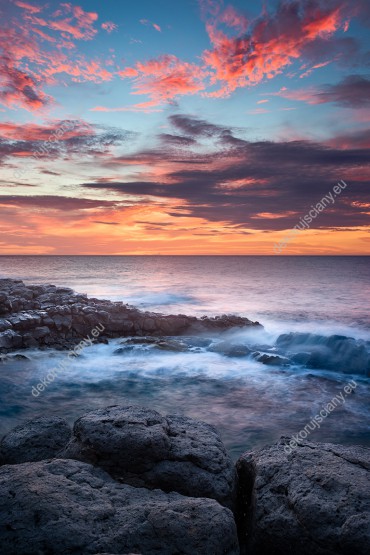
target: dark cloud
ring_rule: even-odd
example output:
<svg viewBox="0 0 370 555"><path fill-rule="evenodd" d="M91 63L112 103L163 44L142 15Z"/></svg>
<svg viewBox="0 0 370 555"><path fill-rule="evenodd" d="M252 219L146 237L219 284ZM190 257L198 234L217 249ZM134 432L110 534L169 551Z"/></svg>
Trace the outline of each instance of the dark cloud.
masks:
<svg viewBox="0 0 370 555"><path fill-rule="evenodd" d="M224 133L229 131L227 128L207 122L206 120L202 120L198 118L190 116L177 114L178 115L171 115L169 118L170 123L180 131L186 133L192 137L213 137L222 135Z"/></svg>
<svg viewBox="0 0 370 555"><path fill-rule="evenodd" d="M44 209L52 209L64 211L71 211L84 210L98 208L108 208L117 206L120 203L112 201L97 200L82 198L73 198L69 197L45 195L35 196L9 195L0 195L0 204L4 205L8 205L36 207Z"/></svg>
<svg viewBox="0 0 370 555"><path fill-rule="evenodd" d="M105 225L114 225L112 226L121 225L117 222L110 222L94 220L93 223Z"/></svg>
<svg viewBox="0 0 370 555"><path fill-rule="evenodd" d="M359 75L350 75L337 84L324 86L320 92L315 95L320 103L331 102L344 107L357 108L370 105L370 77Z"/></svg>
<svg viewBox="0 0 370 555"><path fill-rule="evenodd" d="M267 141L251 142L234 137L234 130L211 124L201 119L182 115L171 119L171 123L182 129L187 136L216 136L216 147L214 153L208 156L206 164L200 152L199 157L202 163L188 165L185 154L180 165L170 152L162 152L162 161L167 162L170 169L164 182L140 181L97 183L86 183L82 185L85 189L107 190L148 199L152 198L177 200L176 208L171 204L171 214L180 217L194 216L257 229L284 229L295 225L301 216L305 215L312 205L320 201L342 179L349 183L348 187L333 205L329 205L320 220L323 226L359 225L368 224L358 207L350 205L353 201L364 202L368 197L370 161L368 148L360 138L349 137L346 145L322 144L307 141L277 142ZM137 154L138 158L143 157L150 167L150 150ZM192 162L197 155L189 148L188 157ZM157 152L153 151L154 164L157 159Z"/></svg>
<svg viewBox="0 0 370 555"><path fill-rule="evenodd" d="M352 149L370 149L370 128L365 130L358 131L336 136L329 140L327 144L335 148Z"/></svg>
<svg viewBox="0 0 370 555"><path fill-rule="evenodd" d="M18 181L0 180L0 186L3 187L11 188L16 187L37 187L37 185L31 184L22 183Z"/></svg>
<svg viewBox="0 0 370 555"><path fill-rule="evenodd" d="M16 104L18 104L31 111L40 109L51 102L51 98L38 89L38 85L33 77L24 71L15 67L16 62L13 56L9 52L5 55L0 56L0 74L1 78L0 99L0 103L11 107Z"/></svg>
<svg viewBox="0 0 370 555"><path fill-rule="evenodd" d="M136 220L136 223L146 225L150 225L158 227L165 227L174 225L172 223L156 222L146 221L142 221Z"/></svg>
<svg viewBox="0 0 370 555"><path fill-rule="evenodd" d="M159 137L162 143L167 144L167 145L177 147L188 146L196 144L196 140L194 138L183 136L168 134L160 134Z"/></svg>
<svg viewBox="0 0 370 555"><path fill-rule="evenodd" d="M363 61L363 55L361 52L361 45L359 41L352 37L337 37L333 38L329 41L324 38L320 37L315 40L305 45L302 53L302 57L309 64L313 65L335 60L338 65L346 67L352 67L357 64L362 65Z"/></svg>
<svg viewBox="0 0 370 555"><path fill-rule="evenodd" d="M120 145L133 137L134 133L122 129L103 126L92 125L80 120L61 120L52 125L39 125L27 124L23 126L18 124L0 123L0 161L12 156L25 158L29 157L37 160L62 158L75 155L82 156L102 156L108 153L112 147ZM53 172L49 175L58 175Z"/></svg>
<svg viewBox="0 0 370 555"><path fill-rule="evenodd" d="M60 176L61 174L57 172L52 171L44 169L40 169L42 170L38 170L42 173L48 175L56 176Z"/></svg>

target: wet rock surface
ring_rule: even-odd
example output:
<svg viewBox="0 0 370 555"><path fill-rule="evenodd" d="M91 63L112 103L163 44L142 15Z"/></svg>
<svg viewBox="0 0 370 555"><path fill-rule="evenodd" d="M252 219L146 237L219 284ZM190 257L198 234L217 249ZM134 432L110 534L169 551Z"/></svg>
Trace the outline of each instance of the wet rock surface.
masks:
<svg viewBox="0 0 370 555"><path fill-rule="evenodd" d="M76 344L82 339L88 337L95 341L103 341L108 338L132 336L179 336L187 333L196 334L212 331L216 333L235 328L242 328L252 326L261 327L259 323L233 315L200 318L183 315L167 315L141 311L122 302L113 302L88 297L84 294L75 293L72 289L53 285L26 285L20 280L0 279L0 352L5 353L22 348L39 347L68 348ZM176 346L163 344L157 348L176 350ZM96 337L91 336L93 327L98 329ZM186 344L182 347L178 346L177 350L186 349Z"/></svg>
<svg viewBox="0 0 370 555"><path fill-rule="evenodd" d="M285 440L273 445L256 452L246 453L240 457L236 465L239 477L238 515L242 552L254 555L284 555L288 553L306 555L362 555L370 553L370 450L366 448L302 441L295 450L285 449Z"/></svg>

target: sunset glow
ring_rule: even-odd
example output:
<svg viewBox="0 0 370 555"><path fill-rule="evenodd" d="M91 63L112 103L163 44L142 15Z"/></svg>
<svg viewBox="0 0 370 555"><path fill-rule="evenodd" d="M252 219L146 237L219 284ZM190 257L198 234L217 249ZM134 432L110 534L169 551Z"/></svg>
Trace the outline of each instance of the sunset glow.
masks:
<svg viewBox="0 0 370 555"><path fill-rule="evenodd" d="M366 1L328 0L233 1L205 0L155 3L146 0L135 3L84 1L65 3L10 0L1 4L0 55L0 232L0 254L274 254L273 247L342 179L349 185L312 223L287 246L282 255L327 254L370 254L369 186L370 182L370 109L369 46L370 4Z"/></svg>

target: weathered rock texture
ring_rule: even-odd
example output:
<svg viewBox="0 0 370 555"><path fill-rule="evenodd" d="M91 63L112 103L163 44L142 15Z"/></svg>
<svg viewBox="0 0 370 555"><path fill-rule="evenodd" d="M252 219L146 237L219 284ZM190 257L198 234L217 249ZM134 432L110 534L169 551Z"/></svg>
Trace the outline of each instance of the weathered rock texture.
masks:
<svg viewBox="0 0 370 555"><path fill-rule="evenodd" d="M99 466L119 481L138 487L159 488L166 492L173 491L194 497L206 497L215 499L224 505L233 508L235 499L235 468L217 432L211 425L181 416L162 416L156 411L135 406L124 407L115 406L89 412L74 423L72 440L61 454L62 458L73 458Z"/></svg>
<svg viewBox="0 0 370 555"><path fill-rule="evenodd" d="M285 453L283 440L275 445L264 448L257 452L243 454L237 462L239 481L239 520L240 538L243 545L242 553L254 555L367 555L370 551L370 449L354 446L348 447L337 445L304 441L290 454Z"/></svg>
<svg viewBox="0 0 370 555"><path fill-rule="evenodd" d="M62 448L64 448L71 438L71 429L67 422L63 419L58 417L41 417L28 421L16 427L3 437L0 444L0 464L17 464L25 462L33 462L55 457Z"/></svg>
<svg viewBox="0 0 370 555"><path fill-rule="evenodd" d="M2 440L1 449L4 464L0 467L0 553L5 555L74 554L115 555L237 555L239 551L234 514L237 520L241 555L368 555L370 544L370 450L363 447L313 443L302 440L293 451L288 445L289 439L284 438L275 445L242 455L236 465L237 474L216 431L212 426L180 416L162 416L155 411L134 406L126 407L114 406L88 413L76 421L71 439L69 426L60 418L39 418L16 428Z"/></svg>
<svg viewBox="0 0 370 555"><path fill-rule="evenodd" d="M182 496L176 493L167 494L157 490L151 491L118 483L102 470L78 461L55 459L54 460L13 465L6 465L0 468L0 552L7 555L37 555L44 554L63 555L70 553L87 555L101 553L118 554L141 553L147 555L172 555L176 554L193 555L235 555L239 553L235 523L232 512L211 499L195 499Z"/></svg>
<svg viewBox="0 0 370 555"><path fill-rule="evenodd" d="M0 279L0 353L22 348L44 346L67 348L78 343L82 339L90 336L92 329L97 326L105 328L95 340L100 341L115 337L154 335L180 335L188 332L195 333L209 331L217 332L237 327L260 326L259 322L252 322L246 318L230 315L225 315L213 318L205 317L199 318L183 315L166 315L142 311L121 302L113 302L88 297L82 294L77 294L70 288L47 285L26 285L20 280Z"/></svg>

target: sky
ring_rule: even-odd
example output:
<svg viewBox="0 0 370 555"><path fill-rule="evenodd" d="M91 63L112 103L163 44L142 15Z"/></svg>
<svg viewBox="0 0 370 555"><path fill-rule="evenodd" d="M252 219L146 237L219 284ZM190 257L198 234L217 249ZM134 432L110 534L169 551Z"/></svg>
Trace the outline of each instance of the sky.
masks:
<svg viewBox="0 0 370 555"><path fill-rule="evenodd" d="M236 0L230 3L219 0L139 0L130 3L113 0L26 2L22 0L0 0L0 254L95 254L118 255L129 254L352 255L370 254L370 6L369 0Z"/></svg>

